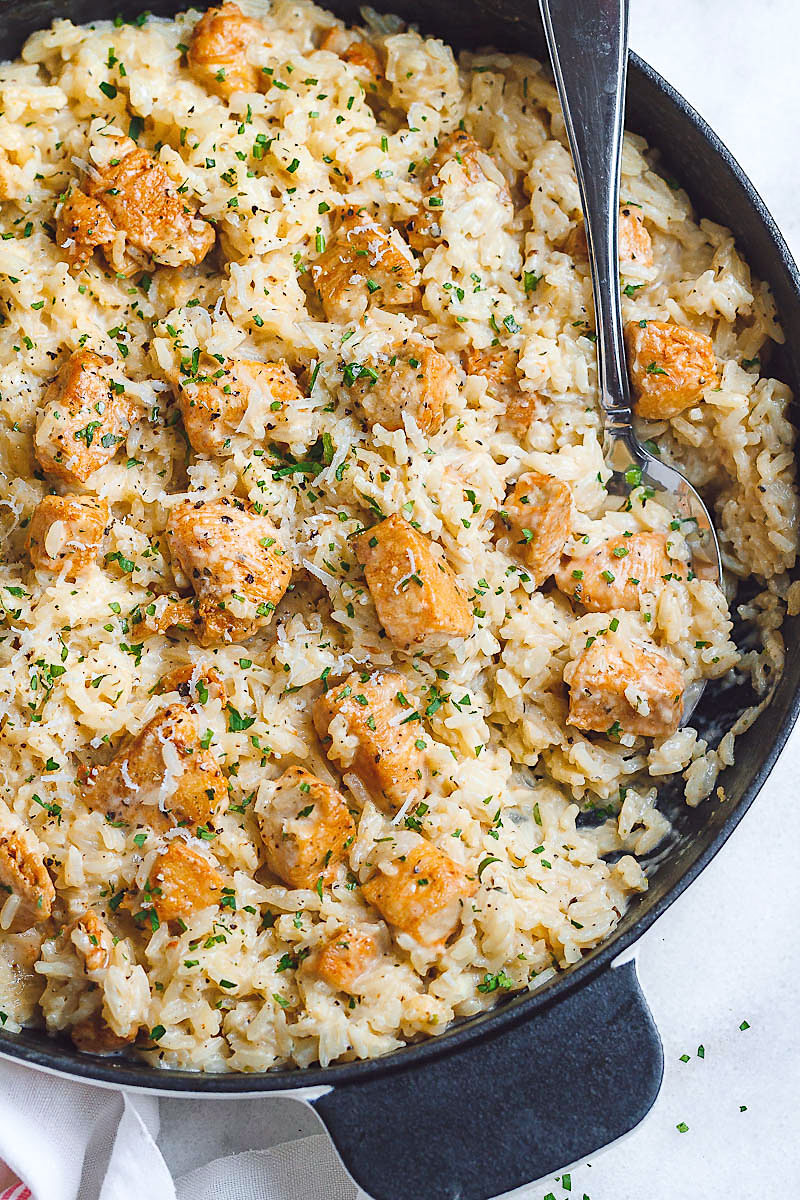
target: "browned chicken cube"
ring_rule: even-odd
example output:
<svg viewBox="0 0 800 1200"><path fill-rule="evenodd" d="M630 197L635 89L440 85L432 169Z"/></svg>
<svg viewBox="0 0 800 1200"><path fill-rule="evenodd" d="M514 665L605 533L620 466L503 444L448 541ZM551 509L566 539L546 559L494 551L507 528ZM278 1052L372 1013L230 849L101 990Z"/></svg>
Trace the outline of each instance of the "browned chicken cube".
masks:
<svg viewBox="0 0 800 1200"><path fill-rule="evenodd" d="M323 252L311 266L311 277L327 319L334 322L349 323L358 321L362 317L370 303L389 308L411 304L415 297L414 283L416 272L413 258L405 243L395 231L389 233L363 211L350 210L345 216L337 232Z"/></svg>
<svg viewBox="0 0 800 1200"><path fill-rule="evenodd" d="M304 399L294 375L285 362L264 362L244 360L229 361L222 368L215 360L210 374L194 382L181 383L179 401L187 436L194 450L200 454L213 455L221 453L240 426L253 392L269 395L268 405L274 412L297 403Z"/></svg>
<svg viewBox="0 0 800 1200"><path fill-rule="evenodd" d="M0 812L0 910L4 912L4 933L18 933L29 929L50 917L55 897L55 890L46 866L41 848L35 836L27 830L20 828L7 816ZM8 906L10 911L4 911L10 897L16 902Z"/></svg>
<svg viewBox="0 0 800 1200"><path fill-rule="evenodd" d="M667 552L666 534L646 531L627 536L623 535L607 540L583 558L565 558L556 572L556 583L560 590L581 603L590 611L609 611L615 609L639 610L641 593L657 593L666 581L674 575L678 578L685 575L685 564L672 561Z"/></svg>
<svg viewBox="0 0 800 1200"><path fill-rule="evenodd" d="M493 163L491 157L475 139L472 135L464 130L457 129L441 138L427 168L426 177L426 187L433 190L440 186L440 176L443 168L454 160L459 164L468 183L476 183L487 176L487 164Z"/></svg>
<svg viewBox="0 0 800 1200"><path fill-rule="evenodd" d="M542 418L543 414L543 404L541 398L535 394L517 389L508 395L505 408L505 420L508 426L519 435L524 433L531 425L534 420Z"/></svg>
<svg viewBox="0 0 800 1200"><path fill-rule="evenodd" d="M454 162L459 166L465 190L486 178L496 177L494 181L499 184L501 200L510 201L507 185L499 182L502 178L491 157L470 134L463 130L456 130L441 138L422 180L423 197L421 210L406 223L406 232L410 245L419 252L436 245L442 238L440 223L441 201L441 173L446 164Z"/></svg>
<svg viewBox="0 0 800 1200"><path fill-rule="evenodd" d="M201 617L196 600L174 596L162 595L143 611L139 609L135 616L134 637L157 633L180 632L192 633L203 627Z"/></svg>
<svg viewBox="0 0 800 1200"><path fill-rule="evenodd" d="M95 560L109 521L108 502L90 497L72 496L46 496L39 502L31 518L26 542L33 567L53 572L65 571L66 578L73 580Z"/></svg>
<svg viewBox="0 0 800 1200"><path fill-rule="evenodd" d="M458 586L440 545L417 531L401 515L394 515L359 535L355 541L356 555L365 568L365 576L380 621L389 636L399 647L424 646L434 649L454 639L467 637L472 629L473 619L469 604Z"/></svg>
<svg viewBox="0 0 800 1200"><path fill-rule="evenodd" d="M370 84L374 85L383 75L383 70L380 58L374 47L364 40L356 39L338 54L341 58L355 67L360 68L370 77Z"/></svg>
<svg viewBox="0 0 800 1200"><path fill-rule="evenodd" d="M567 669L570 696L568 722L582 730L606 733L615 738L625 733L643 736L667 736L677 729L681 716L684 685L681 673L673 663L655 647L626 643L620 638L601 638L592 642Z"/></svg>
<svg viewBox="0 0 800 1200"><path fill-rule="evenodd" d="M78 272L84 268L91 258L95 248L108 245L113 241L116 230L106 209L97 201L75 188L62 204L57 217L56 238L58 246L64 251L71 272Z"/></svg>
<svg viewBox="0 0 800 1200"><path fill-rule="evenodd" d="M170 266L201 263L214 244L215 232L212 225L197 216L195 208L181 195L162 164L129 139L122 139L118 157L113 158L102 170L96 170L87 179L86 186L89 196L103 205L117 230L123 231L128 245L153 258L155 262Z"/></svg>
<svg viewBox="0 0 800 1200"><path fill-rule="evenodd" d="M86 1053L101 1055L117 1053L122 1050L134 1040L135 1034L126 1038L122 1038L113 1031L103 1018L99 1011L73 1025L69 1031L70 1038L78 1049Z"/></svg>
<svg viewBox="0 0 800 1200"><path fill-rule="evenodd" d="M652 242L642 217L628 205L620 209L618 231L619 262L621 266L635 262L644 266L651 266L653 261ZM563 248L565 252L576 258L586 259L588 252L585 227L582 222L569 233Z"/></svg>
<svg viewBox="0 0 800 1200"><path fill-rule="evenodd" d="M258 803L256 811L269 869L290 888L312 888L333 882L355 835L355 825L344 798L336 789L300 767L290 767L275 784L268 801Z"/></svg>
<svg viewBox="0 0 800 1200"><path fill-rule="evenodd" d="M73 922L70 931L70 940L81 958L87 974L103 970L108 967L113 946L113 937L103 917L94 910L89 909Z"/></svg>
<svg viewBox="0 0 800 1200"><path fill-rule="evenodd" d="M446 357L428 344L412 341L370 361L357 376L350 390L370 425L379 424L392 431L404 428L403 415L408 412L425 435L434 435L442 425L446 400L455 387L453 369Z"/></svg>
<svg viewBox="0 0 800 1200"><path fill-rule="evenodd" d="M499 345L480 350L469 348L464 355L464 367L466 374L481 376L487 380L489 394L505 404L504 422L517 432L525 431L541 413L541 401L537 395L520 390L517 366L519 354L514 350Z"/></svg>
<svg viewBox="0 0 800 1200"><path fill-rule="evenodd" d="M623 206L620 211L619 222L619 258L622 265L634 263L650 267L653 263L652 242L641 215L630 206Z"/></svg>
<svg viewBox="0 0 800 1200"><path fill-rule="evenodd" d="M84 483L97 469L111 460L126 437L136 411L124 393L120 394L108 371L109 362L89 349L73 352L44 392L34 435L34 447L37 460L44 471L74 485Z"/></svg>
<svg viewBox="0 0 800 1200"><path fill-rule="evenodd" d="M423 201L423 206L418 213L408 219L405 225L405 232L409 245L420 254L427 249L433 248L442 240L442 234L438 207L434 208L425 207L429 201L427 195Z"/></svg>
<svg viewBox="0 0 800 1200"><path fill-rule="evenodd" d="M210 692L215 693L223 707L227 704L227 692L222 678L214 667L206 663L189 663L176 667L161 677L156 691L160 694L176 691L188 705L203 704Z"/></svg>
<svg viewBox="0 0 800 1200"><path fill-rule="evenodd" d="M227 795L226 782L214 755L202 746L194 717L186 706L177 702L160 711L115 756L108 764L92 771L85 792L86 803L128 823L146 824L157 830L164 830L175 824L191 826L206 825Z"/></svg>
<svg viewBox="0 0 800 1200"><path fill-rule="evenodd" d="M160 921L168 922L209 907L219 905L224 884L224 878L204 855L188 846L185 841L175 838L156 859L150 874L141 905L143 911L154 908Z"/></svg>
<svg viewBox="0 0 800 1200"><path fill-rule="evenodd" d="M573 507L571 490L567 484L551 476L532 471L520 477L505 501L502 515L503 523L511 532L513 543L511 548L529 567L538 587L558 568L565 544L572 531Z"/></svg>
<svg viewBox="0 0 800 1200"><path fill-rule="evenodd" d="M313 720L318 734L326 745L328 756L344 770L353 770L383 808L395 811L410 797L418 797L423 793L426 779L424 749L420 747L419 724L405 720L414 712L403 692L406 680L397 672L378 672L366 677L355 671L341 684L322 693L313 706ZM330 726L336 720L336 738L331 735Z"/></svg>
<svg viewBox="0 0 800 1200"><path fill-rule="evenodd" d="M362 887L364 898L378 910L387 922L401 932L428 946L442 946L455 930L461 919L464 905L477 889L477 881L469 879L464 870L446 854L421 838L407 854L391 861L392 874L379 869Z"/></svg>
<svg viewBox="0 0 800 1200"><path fill-rule="evenodd" d="M384 74L381 61L376 50L370 43L339 27L331 27L321 40L319 48L336 54L339 58L357 68L363 69L370 83L374 84Z"/></svg>
<svg viewBox="0 0 800 1200"><path fill-rule="evenodd" d="M211 501L185 500L172 509L166 531L174 572L193 587L196 597L192 625L202 646L247 638L269 622L276 606L288 588L292 571L291 562L281 546L271 523L243 502L228 497Z"/></svg>
<svg viewBox="0 0 800 1200"><path fill-rule="evenodd" d="M719 385L712 339L707 335L670 322L649 320L627 323L625 334L629 358L629 373L635 396L635 411L641 417L657 420L673 417L700 399L704 392Z"/></svg>
<svg viewBox="0 0 800 1200"><path fill-rule="evenodd" d="M309 964L311 972L334 989L353 995L360 994L362 983L380 956L380 950L374 937L365 931L354 928L345 928L328 940Z"/></svg>
<svg viewBox="0 0 800 1200"><path fill-rule="evenodd" d="M262 75L258 67L248 62L247 51L250 44L264 40L265 27L256 19L245 16L235 3L225 3L206 11L194 28L187 54L187 63L192 74L209 91L227 100L236 91L257 92Z"/></svg>
<svg viewBox="0 0 800 1200"><path fill-rule="evenodd" d="M518 377L517 370L518 354L514 350L498 345L479 350L471 346L464 354L464 367L466 374L480 376L487 380L489 394L502 398L518 389Z"/></svg>

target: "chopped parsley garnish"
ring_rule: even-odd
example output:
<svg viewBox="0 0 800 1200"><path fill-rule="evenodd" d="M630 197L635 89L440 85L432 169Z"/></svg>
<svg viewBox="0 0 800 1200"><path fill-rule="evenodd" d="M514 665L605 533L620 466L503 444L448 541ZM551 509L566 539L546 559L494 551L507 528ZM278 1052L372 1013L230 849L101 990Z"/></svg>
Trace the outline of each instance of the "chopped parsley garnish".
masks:
<svg viewBox="0 0 800 1200"><path fill-rule="evenodd" d="M228 721L228 732L240 732L249 729L255 722L256 718L243 716L239 713L237 709L230 704L227 705Z"/></svg>
<svg viewBox="0 0 800 1200"><path fill-rule="evenodd" d="M493 975L488 973L484 975L482 983L477 985L477 990L485 994L491 993L501 989L507 990L513 987L514 981L502 970Z"/></svg>

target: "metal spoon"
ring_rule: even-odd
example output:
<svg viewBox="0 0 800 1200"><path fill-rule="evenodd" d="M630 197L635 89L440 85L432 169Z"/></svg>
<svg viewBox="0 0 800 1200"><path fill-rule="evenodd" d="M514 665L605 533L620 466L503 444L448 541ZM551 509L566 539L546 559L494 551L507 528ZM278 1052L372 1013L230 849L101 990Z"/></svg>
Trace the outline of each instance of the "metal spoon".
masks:
<svg viewBox="0 0 800 1200"><path fill-rule="evenodd" d="M609 495L626 497L640 484L656 493L658 499L681 518L692 555L692 569L697 576L721 583L722 573L718 541L708 510L696 490L678 470L658 460L641 445L634 431L622 321L618 256L619 190L627 58L628 0L539 0L546 37L574 164L583 208L595 310L599 397L604 416L604 457L612 473L607 485ZM701 696L705 681L697 681L685 694L682 722L688 721Z"/></svg>

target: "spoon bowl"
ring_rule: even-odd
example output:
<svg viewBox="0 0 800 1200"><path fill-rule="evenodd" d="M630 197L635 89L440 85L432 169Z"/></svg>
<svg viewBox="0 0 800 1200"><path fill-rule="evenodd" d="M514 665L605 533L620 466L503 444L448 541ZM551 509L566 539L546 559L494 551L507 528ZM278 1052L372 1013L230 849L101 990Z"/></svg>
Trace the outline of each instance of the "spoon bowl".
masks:
<svg viewBox="0 0 800 1200"><path fill-rule="evenodd" d="M612 472L605 486L609 495L622 498L624 506L636 498L645 503L651 498L675 514L674 521L687 543L691 554L691 571L694 576L721 585L722 579L721 557L715 530L708 510L699 494L680 471L648 452L631 430L629 436L605 437L605 462ZM702 697L706 684L706 679L699 679L688 685L684 693L681 726L687 724Z"/></svg>

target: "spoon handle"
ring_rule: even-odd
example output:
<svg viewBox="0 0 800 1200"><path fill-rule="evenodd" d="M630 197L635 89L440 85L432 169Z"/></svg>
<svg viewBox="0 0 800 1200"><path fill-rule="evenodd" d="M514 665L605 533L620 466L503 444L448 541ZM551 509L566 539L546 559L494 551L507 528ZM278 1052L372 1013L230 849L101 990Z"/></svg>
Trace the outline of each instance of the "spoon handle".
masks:
<svg viewBox="0 0 800 1200"><path fill-rule="evenodd" d="M606 435L613 439L630 433L632 422L621 309L618 252L619 185L627 59L628 0L539 0L546 37L574 164L583 208L594 296L600 400L605 414Z"/></svg>

